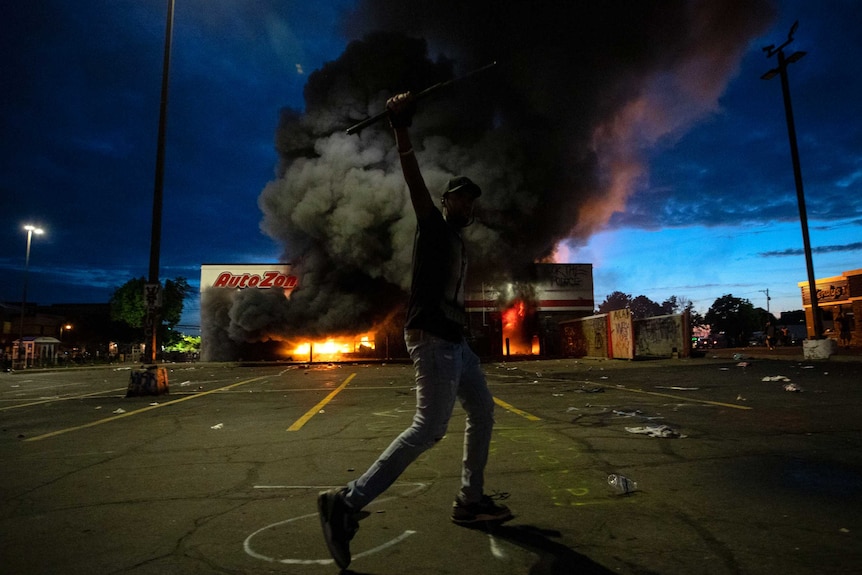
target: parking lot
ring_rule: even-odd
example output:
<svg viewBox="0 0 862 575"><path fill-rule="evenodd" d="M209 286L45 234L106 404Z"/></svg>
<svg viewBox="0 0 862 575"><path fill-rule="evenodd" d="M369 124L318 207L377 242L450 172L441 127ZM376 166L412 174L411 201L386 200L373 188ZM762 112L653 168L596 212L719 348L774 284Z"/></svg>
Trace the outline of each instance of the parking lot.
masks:
<svg viewBox="0 0 862 575"><path fill-rule="evenodd" d="M369 575L430 574L792 574L862 572L862 417L862 361L733 358L728 351L696 359L638 362L585 360L559 360L488 363L484 367L497 402L497 420L486 489L505 494L516 519L489 532L454 527L447 516L459 482L463 413L457 408L446 439L421 457L369 511L353 543L352 573ZM0 373L0 486L0 564L4 573L192 574L337 573L321 538L314 502L318 490L342 484L360 474L412 419L414 399L411 365L397 364L284 365L170 364L168 396L125 398L130 371L124 367ZM607 483L609 474L622 474L638 484L635 493L619 496Z"/></svg>

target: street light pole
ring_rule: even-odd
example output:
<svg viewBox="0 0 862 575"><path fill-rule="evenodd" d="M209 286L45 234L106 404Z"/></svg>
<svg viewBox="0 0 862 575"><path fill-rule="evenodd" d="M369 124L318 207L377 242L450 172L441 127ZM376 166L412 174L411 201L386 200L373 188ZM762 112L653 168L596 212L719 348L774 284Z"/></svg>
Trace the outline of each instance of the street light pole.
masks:
<svg viewBox="0 0 862 575"><path fill-rule="evenodd" d="M823 325L817 298L817 294L809 234L806 208L794 120L791 101L787 69L788 64L796 62L806 55L806 52L798 51L793 53L789 57L785 57L783 49L793 41L793 36L798 26L797 20L791 28L786 41L776 48L773 44L762 48L768 59L777 54L778 58L778 67L768 71L760 79L768 80L780 74L794 174L807 269L809 294L811 305L814 333L814 339L821 339L823 334Z"/></svg>
<svg viewBox="0 0 862 575"><path fill-rule="evenodd" d="M22 366L26 368L26 349L24 345L24 325L27 295L29 263L32 238L33 234L40 235L45 231L33 225L28 224L23 227L27 234L25 261L21 308L19 332L19 360L21 360L21 352L24 351L24 357L22 361Z"/></svg>
<svg viewBox="0 0 862 575"><path fill-rule="evenodd" d="M171 48L174 8L175 0L168 0L162 75L160 112L158 134L152 217L151 239L148 283L145 294L145 302L147 306L147 312L145 332L146 340L145 362L155 363L157 348L161 309L159 293L160 289L159 269L163 195L166 129Z"/></svg>

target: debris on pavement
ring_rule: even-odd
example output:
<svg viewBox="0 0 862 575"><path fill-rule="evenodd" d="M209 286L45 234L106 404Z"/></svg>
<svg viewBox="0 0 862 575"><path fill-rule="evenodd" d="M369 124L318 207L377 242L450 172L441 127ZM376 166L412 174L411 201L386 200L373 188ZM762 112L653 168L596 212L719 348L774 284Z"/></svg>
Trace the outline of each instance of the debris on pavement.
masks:
<svg viewBox="0 0 862 575"><path fill-rule="evenodd" d="M631 433L648 435L649 437L666 438L682 438L686 437L670 427L666 425L649 425L651 426L635 427L626 427L625 430Z"/></svg>
<svg viewBox="0 0 862 575"><path fill-rule="evenodd" d="M637 483L624 476L617 474L610 474L607 480L609 485L618 493L622 495L627 495L637 490Z"/></svg>
<svg viewBox="0 0 862 575"><path fill-rule="evenodd" d="M790 382L791 380L785 376L779 375L775 375L777 376L767 376L763 377L761 381L767 382L774 381Z"/></svg>
<svg viewBox="0 0 862 575"><path fill-rule="evenodd" d="M613 410L612 414L624 417L635 417L642 416L643 412L639 410L628 411L618 410Z"/></svg>
<svg viewBox="0 0 862 575"><path fill-rule="evenodd" d="M215 425L210 427L210 429L217 430L223 429L224 425L223 423L219 423Z"/></svg>
<svg viewBox="0 0 862 575"><path fill-rule="evenodd" d="M789 383L784 386L784 390L790 392L802 392L803 390L802 388L797 385L793 383Z"/></svg>
<svg viewBox="0 0 862 575"><path fill-rule="evenodd" d="M591 387L589 388L583 387L571 390L575 393L604 393L606 390L602 387Z"/></svg>

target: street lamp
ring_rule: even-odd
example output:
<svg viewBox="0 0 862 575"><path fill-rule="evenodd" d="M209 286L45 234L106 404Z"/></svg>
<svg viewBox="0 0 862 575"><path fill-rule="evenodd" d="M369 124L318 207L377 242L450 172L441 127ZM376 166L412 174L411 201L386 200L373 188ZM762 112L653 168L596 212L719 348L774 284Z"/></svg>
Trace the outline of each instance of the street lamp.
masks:
<svg viewBox="0 0 862 575"><path fill-rule="evenodd" d="M783 49L793 41L793 36L798 26L798 20L792 26L788 34L787 40L776 48L773 44L762 48L768 59L777 54L778 58L778 67L770 70L761 76L761 79L768 80L780 74L793 166L805 254L814 331L814 339L822 339L823 325L817 299L815 279L808 227L807 215L795 127L792 109L787 70L787 65L799 61L807 52L798 51L793 53L789 57L785 57Z"/></svg>
<svg viewBox="0 0 862 575"><path fill-rule="evenodd" d="M28 223L23 228L27 233L25 262L22 297L20 318L19 347L19 359L23 350L24 356L22 365L26 368L26 349L24 345L24 323L27 295L28 274L30 254L32 238L34 234L39 235L43 234L44 230Z"/></svg>

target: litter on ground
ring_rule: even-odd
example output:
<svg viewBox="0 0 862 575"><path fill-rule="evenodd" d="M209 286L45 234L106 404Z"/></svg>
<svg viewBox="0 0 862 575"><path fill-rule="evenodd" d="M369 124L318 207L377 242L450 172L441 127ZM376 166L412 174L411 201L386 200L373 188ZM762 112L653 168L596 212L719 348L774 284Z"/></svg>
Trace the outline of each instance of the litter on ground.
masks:
<svg viewBox="0 0 862 575"><path fill-rule="evenodd" d="M630 427L624 428L631 433L647 435L651 437L664 438L679 438L686 437L670 427L666 425L660 425L656 426Z"/></svg>

